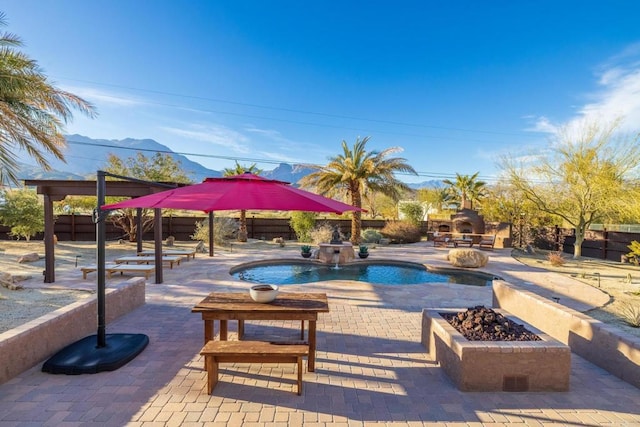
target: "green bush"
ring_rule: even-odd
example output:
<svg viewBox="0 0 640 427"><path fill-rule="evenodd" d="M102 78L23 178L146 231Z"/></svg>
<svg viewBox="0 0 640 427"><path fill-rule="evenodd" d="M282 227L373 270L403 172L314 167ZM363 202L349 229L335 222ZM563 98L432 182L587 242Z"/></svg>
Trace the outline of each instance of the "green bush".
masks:
<svg viewBox="0 0 640 427"><path fill-rule="evenodd" d="M230 240L235 239L235 236L238 230L238 223L235 219L226 217L216 217L214 219L214 244L222 246ZM209 230L208 219L196 223L194 234L190 236L193 240L202 241L205 243L209 243Z"/></svg>
<svg viewBox="0 0 640 427"><path fill-rule="evenodd" d="M308 242L312 241L311 232L315 226L316 220L316 214L312 212L296 211L291 214L290 225L293 229L296 234L298 242Z"/></svg>
<svg viewBox="0 0 640 427"><path fill-rule="evenodd" d="M28 242L36 233L44 231L44 207L35 191L27 189L21 189L17 190L3 190L1 196L4 201L0 206L0 221L3 225L11 227L11 231L7 234L19 240L23 236Z"/></svg>
<svg viewBox="0 0 640 427"><path fill-rule="evenodd" d="M390 239L391 243L413 243L421 241L420 228L413 224L407 221L394 221L392 222L388 222L381 231L381 234L385 237Z"/></svg>
<svg viewBox="0 0 640 427"><path fill-rule="evenodd" d="M420 203L416 202L412 202L408 203L400 204L399 209L401 213L403 213L406 218L406 221L410 222L410 223L419 227L424 218L424 208Z"/></svg>
<svg viewBox="0 0 640 427"><path fill-rule="evenodd" d="M379 243L380 241L383 237L381 233L377 230L375 229L364 229L361 234L363 244L364 243Z"/></svg>

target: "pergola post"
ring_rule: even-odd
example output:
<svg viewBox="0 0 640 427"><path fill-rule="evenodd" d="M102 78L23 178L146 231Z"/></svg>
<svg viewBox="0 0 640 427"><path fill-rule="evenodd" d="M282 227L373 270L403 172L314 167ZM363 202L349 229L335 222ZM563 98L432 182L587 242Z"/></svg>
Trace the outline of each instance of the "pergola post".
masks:
<svg viewBox="0 0 640 427"><path fill-rule="evenodd" d="M44 218L45 222L44 235L45 257L45 270L43 271L44 279L44 283L55 283L55 256L54 233L54 226L53 201L51 197L46 193L44 196Z"/></svg>
<svg viewBox="0 0 640 427"><path fill-rule="evenodd" d="M156 281L155 283L159 284L163 283L163 264L162 259L163 255L162 246L162 210L159 208L154 208L154 228L155 258L155 273Z"/></svg>
<svg viewBox="0 0 640 427"><path fill-rule="evenodd" d="M208 216L209 224L209 256L212 257L214 256L214 212L210 211Z"/></svg>
<svg viewBox="0 0 640 427"><path fill-rule="evenodd" d="M143 248L142 246L143 238L142 233L143 235L142 215L143 209L141 208L137 208L136 213L136 233L137 251L138 253L142 252Z"/></svg>

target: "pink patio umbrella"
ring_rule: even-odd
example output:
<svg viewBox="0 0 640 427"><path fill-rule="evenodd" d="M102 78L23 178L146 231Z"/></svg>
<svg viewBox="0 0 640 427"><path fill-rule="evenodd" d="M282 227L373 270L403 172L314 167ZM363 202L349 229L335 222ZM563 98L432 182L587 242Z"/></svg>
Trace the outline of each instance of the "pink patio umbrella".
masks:
<svg viewBox="0 0 640 427"><path fill-rule="evenodd" d="M153 194L102 206L101 209L106 210L125 208L162 208L192 210L198 210L206 212L229 210L272 210L295 211L326 212L341 214L347 211L364 211L364 210L317 194L296 188L283 181L273 180L258 176L251 173L245 173L240 175L218 178L208 178L201 183L163 191Z"/></svg>

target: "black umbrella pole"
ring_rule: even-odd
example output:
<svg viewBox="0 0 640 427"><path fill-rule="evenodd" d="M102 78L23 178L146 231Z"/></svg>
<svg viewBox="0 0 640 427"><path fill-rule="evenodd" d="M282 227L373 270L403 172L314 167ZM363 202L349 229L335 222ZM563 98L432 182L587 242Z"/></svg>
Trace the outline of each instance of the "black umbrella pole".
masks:
<svg viewBox="0 0 640 427"><path fill-rule="evenodd" d="M105 261L106 245L106 224L100 207L105 204L106 186L105 171L97 171L97 208L96 217L97 261L97 320L98 324L97 337L97 348L106 347L105 303L106 295Z"/></svg>

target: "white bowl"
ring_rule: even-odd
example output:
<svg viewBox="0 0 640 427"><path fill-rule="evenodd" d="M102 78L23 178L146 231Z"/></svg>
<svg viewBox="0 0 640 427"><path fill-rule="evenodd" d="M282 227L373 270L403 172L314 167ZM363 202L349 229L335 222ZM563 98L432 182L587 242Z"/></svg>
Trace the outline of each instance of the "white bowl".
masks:
<svg viewBox="0 0 640 427"><path fill-rule="evenodd" d="M253 300L260 303L268 303L273 301L277 296L279 291L276 285L261 284L259 285L255 285L250 288L250 295Z"/></svg>

